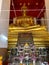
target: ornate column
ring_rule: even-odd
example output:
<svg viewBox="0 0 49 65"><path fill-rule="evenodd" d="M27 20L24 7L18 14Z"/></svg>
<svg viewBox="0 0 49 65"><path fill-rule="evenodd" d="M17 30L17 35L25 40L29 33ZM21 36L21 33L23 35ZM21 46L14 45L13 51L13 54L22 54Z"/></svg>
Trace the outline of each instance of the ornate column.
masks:
<svg viewBox="0 0 49 65"><path fill-rule="evenodd" d="M47 28L49 32L49 0L45 0L46 12L46 18L45 19L47 23Z"/></svg>
<svg viewBox="0 0 49 65"><path fill-rule="evenodd" d="M0 7L0 55L4 55L4 52L5 50L8 46L8 32L9 20L9 16L10 12L9 14L10 10L10 0L0 0L0 4L1 2ZM2 51L1 52L1 50L2 50Z"/></svg>

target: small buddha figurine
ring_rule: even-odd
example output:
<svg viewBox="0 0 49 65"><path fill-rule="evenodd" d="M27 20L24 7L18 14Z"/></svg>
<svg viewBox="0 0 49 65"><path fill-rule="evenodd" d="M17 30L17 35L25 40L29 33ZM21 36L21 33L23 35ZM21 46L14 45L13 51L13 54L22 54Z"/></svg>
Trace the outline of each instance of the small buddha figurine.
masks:
<svg viewBox="0 0 49 65"><path fill-rule="evenodd" d="M27 43L25 43L24 48L29 48L29 44Z"/></svg>

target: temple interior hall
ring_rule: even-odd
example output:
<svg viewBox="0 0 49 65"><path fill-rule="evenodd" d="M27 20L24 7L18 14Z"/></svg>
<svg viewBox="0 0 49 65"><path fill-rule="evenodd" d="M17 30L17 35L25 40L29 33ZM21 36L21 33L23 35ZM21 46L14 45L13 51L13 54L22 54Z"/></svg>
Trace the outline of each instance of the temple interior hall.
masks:
<svg viewBox="0 0 49 65"><path fill-rule="evenodd" d="M49 0L0 0L0 65L49 65Z"/></svg>

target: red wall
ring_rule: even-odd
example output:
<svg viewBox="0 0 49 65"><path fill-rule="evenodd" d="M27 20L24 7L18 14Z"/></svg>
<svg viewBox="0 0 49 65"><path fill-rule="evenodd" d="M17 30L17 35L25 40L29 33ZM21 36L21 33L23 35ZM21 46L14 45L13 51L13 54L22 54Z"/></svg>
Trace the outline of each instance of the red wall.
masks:
<svg viewBox="0 0 49 65"><path fill-rule="evenodd" d="M20 16L22 15L22 12L20 11L15 11L15 12L12 10L16 9L15 10L20 10L24 3L26 3L27 8L32 10L34 11L28 11L27 14L28 15L30 16L39 18L44 16L45 7L44 0L12 0L14 1L11 0L10 15L10 19L13 19L15 16L15 14L16 13L16 16ZM13 8L12 3L13 1L14 7L14 8ZM41 9L43 9L42 13L41 10ZM30 3L30 5L27 4ZM21 5L19 4L22 3ZM40 16L39 14L40 12Z"/></svg>

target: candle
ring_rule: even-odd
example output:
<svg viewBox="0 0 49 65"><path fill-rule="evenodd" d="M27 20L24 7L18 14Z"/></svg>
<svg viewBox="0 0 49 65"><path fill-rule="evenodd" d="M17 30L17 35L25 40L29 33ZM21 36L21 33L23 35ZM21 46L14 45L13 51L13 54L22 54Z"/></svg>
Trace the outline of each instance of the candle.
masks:
<svg viewBox="0 0 49 65"><path fill-rule="evenodd" d="M0 65L2 65L2 61L3 57L1 55L0 57Z"/></svg>

